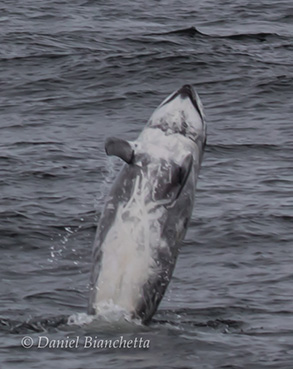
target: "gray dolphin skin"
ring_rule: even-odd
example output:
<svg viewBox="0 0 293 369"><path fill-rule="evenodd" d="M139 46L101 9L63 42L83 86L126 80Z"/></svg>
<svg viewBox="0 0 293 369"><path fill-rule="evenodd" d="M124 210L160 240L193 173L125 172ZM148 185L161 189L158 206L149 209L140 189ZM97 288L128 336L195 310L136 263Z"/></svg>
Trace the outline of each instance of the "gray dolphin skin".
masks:
<svg viewBox="0 0 293 369"><path fill-rule="evenodd" d="M100 219L94 244L90 286L89 314L97 315L106 309L118 308L125 312L132 318L140 319L143 323L147 323L156 311L170 281L175 265L179 249L188 227L194 204L196 184L201 165L207 134L202 104L198 96L190 85L185 85L164 100L154 112L136 141L129 142L118 138L108 138L105 146L106 154L120 157L125 163L115 181L106 200L103 212Z"/></svg>

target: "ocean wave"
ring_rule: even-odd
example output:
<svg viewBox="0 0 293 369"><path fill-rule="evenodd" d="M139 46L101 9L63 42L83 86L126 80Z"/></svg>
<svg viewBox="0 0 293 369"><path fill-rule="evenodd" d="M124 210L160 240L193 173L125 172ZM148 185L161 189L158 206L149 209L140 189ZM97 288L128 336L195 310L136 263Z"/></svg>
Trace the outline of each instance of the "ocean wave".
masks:
<svg viewBox="0 0 293 369"><path fill-rule="evenodd" d="M49 327L51 329L60 327L62 325L66 325L68 320L68 316L62 315L54 317L38 318L34 318L24 322L10 319L0 318L0 330L6 332L13 334L21 334L37 332L41 332L48 331Z"/></svg>
<svg viewBox="0 0 293 369"><path fill-rule="evenodd" d="M257 144L258 143L254 144L208 144L206 148L206 151L210 153L228 153L234 152L232 153L247 151L253 151L257 150L266 151L278 151L282 150L282 151L286 149L285 147L281 145L271 144L261 144L263 143ZM292 148L288 148L288 150L292 150Z"/></svg>
<svg viewBox="0 0 293 369"><path fill-rule="evenodd" d="M162 33L153 33L148 35L174 35L190 37L195 37L214 38L229 39L239 41L254 40L263 42L268 40L268 38L279 38L277 39L284 38L285 40L285 37L273 32L272 33L268 32L248 33L241 33L226 35L221 35L207 34L199 31L196 27L192 26L190 27Z"/></svg>

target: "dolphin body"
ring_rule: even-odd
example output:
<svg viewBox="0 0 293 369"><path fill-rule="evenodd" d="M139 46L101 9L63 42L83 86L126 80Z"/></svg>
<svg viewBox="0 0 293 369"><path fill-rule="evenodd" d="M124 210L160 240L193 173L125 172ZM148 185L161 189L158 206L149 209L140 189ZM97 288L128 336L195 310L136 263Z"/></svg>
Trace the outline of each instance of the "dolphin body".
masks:
<svg viewBox="0 0 293 369"><path fill-rule="evenodd" d="M108 138L105 145L106 154L120 157L125 163L111 189L100 219L94 244L90 286L89 314L99 314L104 307L116 305L133 318L139 318L143 323L147 323L155 312L164 294L172 275L180 246L186 233L194 204L195 191L207 135L202 104L198 96L190 85L185 85L164 100L154 112L136 141L130 142L117 138Z"/></svg>

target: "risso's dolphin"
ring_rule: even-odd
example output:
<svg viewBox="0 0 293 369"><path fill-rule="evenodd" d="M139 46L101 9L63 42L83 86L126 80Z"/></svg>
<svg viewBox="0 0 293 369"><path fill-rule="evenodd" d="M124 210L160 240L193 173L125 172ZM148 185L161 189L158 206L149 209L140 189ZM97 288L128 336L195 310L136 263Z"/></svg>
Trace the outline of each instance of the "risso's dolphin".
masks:
<svg viewBox="0 0 293 369"><path fill-rule="evenodd" d="M108 138L105 147L107 155L116 155L126 162L111 189L100 219L94 245L89 306L89 314L99 314L104 306L117 305L134 318L138 318L145 323L149 321L155 312L164 294L172 275L180 245L185 235L193 208L196 185L206 141L206 125L201 101L190 85L185 85L165 99L154 112L146 126L136 140L132 142L125 141L119 138Z"/></svg>

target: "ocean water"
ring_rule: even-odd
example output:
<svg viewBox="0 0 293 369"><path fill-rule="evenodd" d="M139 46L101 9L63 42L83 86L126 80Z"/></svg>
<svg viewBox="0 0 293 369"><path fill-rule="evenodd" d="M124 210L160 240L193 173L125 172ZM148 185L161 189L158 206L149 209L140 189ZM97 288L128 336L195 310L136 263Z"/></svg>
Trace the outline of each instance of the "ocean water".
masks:
<svg viewBox="0 0 293 369"><path fill-rule="evenodd" d="M3 0L0 5L0 266L1 285L0 304L0 368L211 368L265 368L288 369L293 368L293 268L293 121L293 5L289 0L233 1L140 1L126 2L73 0L12 2ZM153 111L166 96L186 83L192 84L202 98L208 126L208 143L197 188L196 203L189 229L181 250L170 286L150 325L146 327L119 321L115 325L107 315L103 322L85 324L93 240L104 199L121 163L106 157L103 146L107 136L115 136L135 140ZM50 340L87 339L149 339L149 348L87 348L81 343L75 348L36 348L42 335ZM33 348L23 348L20 341L28 335L33 341Z"/></svg>

